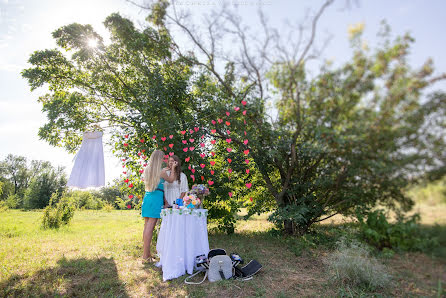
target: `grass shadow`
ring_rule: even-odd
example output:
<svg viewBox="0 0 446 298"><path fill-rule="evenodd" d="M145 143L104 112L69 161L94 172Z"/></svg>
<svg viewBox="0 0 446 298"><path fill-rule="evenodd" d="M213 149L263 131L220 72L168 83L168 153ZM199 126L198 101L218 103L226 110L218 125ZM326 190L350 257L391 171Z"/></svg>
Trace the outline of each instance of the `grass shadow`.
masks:
<svg viewBox="0 0 446 298"><path fill-rule="evenodd" d="M9 296L19 297L28 296L101 296L128 297L124 284L120 281L117 268L113 258L107 258L103 257L95 259L89 259L81 258L68 260L64 257L57 261L57 267L40 270L34 273L21 275L15 274L8 279L0 283L0 296L4 297Z"/></svg>

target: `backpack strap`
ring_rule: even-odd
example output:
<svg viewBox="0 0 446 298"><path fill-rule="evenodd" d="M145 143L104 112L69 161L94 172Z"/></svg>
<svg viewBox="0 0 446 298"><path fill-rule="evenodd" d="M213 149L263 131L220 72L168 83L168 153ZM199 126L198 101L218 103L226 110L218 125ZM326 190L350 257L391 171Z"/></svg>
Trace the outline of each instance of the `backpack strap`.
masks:
<svg viewBox="0 0 446 298"><path fill-rule="evenodd" d="M192 284L197 285L203 283L206 279L208 274L208 270L204 270L205 272L204 278L199 282L194 282L188 281L192 278L202 272L204 271L198 271L195 273L189 276L185 279L185 283L188 284Z"/></svg>
<svg viewBox="0 0 446 298"><path fill-rule="evenodd" d="M226 278L222 269L220 267L219 273L222 280L226 280Z"/></svg>
<svg viewBox="0 0 446 298"><path fill-rule="evenodd" d="M155 191L157 190L163 192L164 194L164 190L160 188L156 188Z"/></svg>

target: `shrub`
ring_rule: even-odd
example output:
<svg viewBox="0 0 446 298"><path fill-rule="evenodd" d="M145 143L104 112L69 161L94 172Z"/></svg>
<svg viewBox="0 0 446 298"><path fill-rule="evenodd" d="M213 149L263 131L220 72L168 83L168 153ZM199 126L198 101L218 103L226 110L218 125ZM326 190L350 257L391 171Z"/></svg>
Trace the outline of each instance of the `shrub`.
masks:
<svg viewBox="0 0 446 298"><path fill-rule="evenodd" d="M62 194L66 187L66 178L63 170L59 169L50 169L42 173L32 179L28 188L26 189L24 197L24 206L29 209L38 209L45 208L49 203L50 199L54 193Z"/></svg>
<svg viewBox="0 0 446 298"><path fill-rule="evenodd" d="M123 210L127 209L127 205L125 201L121 198L120 197L116 197L115 202L115 203L118 207L118 209Z"/></svg>
<svg viewBox="0 0 446 298"><path fill-rule="evenodd" d="M114 209L113 205L107 202L103 204L102 210L108 212L110 212L114 210Z"/></svg>
<svg viewBox="0 0 446 298"><path fill-rule="evenodd" d="M83 191L77 190L79 191L72 191L70 195L73 199L77 208L79 209L86 210L84 209L97 210L102 209L104 203L100 198L95 196L95 195L88 191Z"/></svg>
<svg viewBox="0 0 446 298"><path fill-rule="evenodd" d="M9 209L8 206L5 201L0 201L0 212L1 212L5 211Z"/></svg>
<svg viewBox="0 0 446 298"><path fill-rule="evenodd" d="M49 204L44 210L42 222L42 227L46 229L49 228L57 229L64 225L68 225L74 215L75 207L70 197L63 196L57 204L53 207L53 203L57 198L58 194L55 193L51 196Z"/></svg>
<svg viewBox="0 0 446 298"><path fill-rule="evenodd" d="M22 206L23 201L21 197L19 195L15 194L12 194L7 197L6 201L5 201L7 206L12 209L19 208Z"/></svg>
<svg viewBox="0 0 446 298"><path fill-rule="evenodd" d="M348 245L345 240L341 239L338 243L336 252L335 251L325 258L325 263L328 265L330 278L336 283L349 286L365 288L372 290L379 288L383 288L389 284L391 277L387 272L385 267L370 255L370 251L367 246L356 241L352 241Z"/></svg>
<svg viewBox="0 0 446 298"><path fill-rule="evenodd" d="M360 237L373 246L379 249L388 248L403 251L424 251L429 248L436 246L438 242L436 238L430 238L428 234L424 233L421 229L419 223L420 218L419 213L406 218L403 214L398 214L396 223L389 223L385 215L383 210L376 210L367 214L367 219L365 220L363 216L358 213L357 216L359 223L359 229Z"/></svg>

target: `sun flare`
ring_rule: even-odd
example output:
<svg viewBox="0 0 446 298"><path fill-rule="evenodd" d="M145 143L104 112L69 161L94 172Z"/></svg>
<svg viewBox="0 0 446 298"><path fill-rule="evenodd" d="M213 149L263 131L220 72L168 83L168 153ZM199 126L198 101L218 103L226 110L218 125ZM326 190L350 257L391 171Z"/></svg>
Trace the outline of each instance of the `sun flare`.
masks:
<svg viewBox="0 0 446 298"><path fill-rule="evenodd" d="M88 39L87 43L90 48L96 48L98 44L98 41L96 39L92 38L91 38L89 39Z"/></svg>

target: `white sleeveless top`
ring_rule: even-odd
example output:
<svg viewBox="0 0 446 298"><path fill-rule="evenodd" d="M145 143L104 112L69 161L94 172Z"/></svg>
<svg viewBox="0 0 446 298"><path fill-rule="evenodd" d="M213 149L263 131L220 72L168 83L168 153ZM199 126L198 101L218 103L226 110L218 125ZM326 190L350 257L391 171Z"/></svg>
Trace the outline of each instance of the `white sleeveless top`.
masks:
<svg viewBox="0 0 446 298"><path fill-rule="evenodd" d="M85 132L83 135L83 140L80 148L74 159L74 165L72 169L70 177L67 183L68 186L81 188L105 186L104 156L103 151L102 139L103 133L100 131L95 131L93 132Z"/></svg>
<svg viewBox="0 0 446 298"><path fill-rule="evenodd" d="M172 205L174 201L178 198L180 198L180 194L184 192L187 192L189 189L187 181L187 176L183 173L181 173L180 178L180 182L179 184L177 179L172 183L164 182L164 191L165 197L168 203ZM170 175L170 171L167 171L167 174Z"/></svg>

